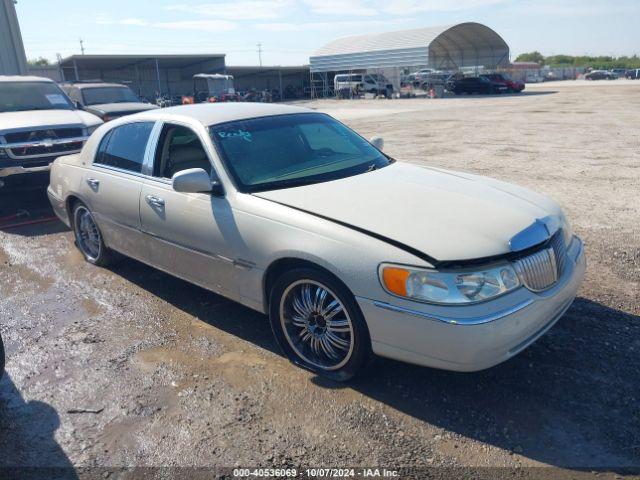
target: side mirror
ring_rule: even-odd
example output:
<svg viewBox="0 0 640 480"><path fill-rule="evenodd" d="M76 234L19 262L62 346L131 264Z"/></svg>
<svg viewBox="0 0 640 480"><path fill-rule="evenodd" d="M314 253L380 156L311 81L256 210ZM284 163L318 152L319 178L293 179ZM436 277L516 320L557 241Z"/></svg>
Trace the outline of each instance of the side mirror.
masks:
<svg viewBox="0 0 640 480"><path fill-rule="evenodd" d="M378 150L383 151L384 147L384 141L382 137L375 137L370 140L370 142L371 144L378 149Z"/></svg>
<svg viewBox="0 0 640 480"><path fill-rule="evenodd" d="M216 179L212 180L209 174L202 168L194 168L181 171L173 175L172 180L172 186L175 191L186 193L211 193L217 195L223 194L222 184Z"/></svg>

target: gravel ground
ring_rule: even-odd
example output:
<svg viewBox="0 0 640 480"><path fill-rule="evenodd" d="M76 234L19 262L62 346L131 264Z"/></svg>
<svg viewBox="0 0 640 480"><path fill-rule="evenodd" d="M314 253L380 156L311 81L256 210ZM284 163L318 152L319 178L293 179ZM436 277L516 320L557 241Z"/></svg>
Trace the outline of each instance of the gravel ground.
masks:
<svg viewBox="0 0 640 480"><path fill-rule="evenodd" d="M577 234L585 240L589 266L579 297L561 321L544 337L514 359L486 371L468 374L445 372L378 359L366 376L346 385L333 384L289 364L277 350L266 317L132 260L108 270L86 264L73 246L72 234L53 220L21 228L0 227L0 329L7 348L7 373L0 382L0 467L18 467L259 466L332 467L357 466L404 467L511 467L507 470L478 470L492 476L517 470L519 476L559 475L592 477L591 469L611 478L640 469L640 198L640 82L561 82L528 87L524 95L387 101L315 101L308 105L333 114L367 136L384 135L387 152L397 159L483 174L515 182L551 195L565 206ZM9 185L0 190L0 218L27 208L33 220L51 216L40 179L25 185ZM464 470L431 469L430 476L461 475Z"/></svg>

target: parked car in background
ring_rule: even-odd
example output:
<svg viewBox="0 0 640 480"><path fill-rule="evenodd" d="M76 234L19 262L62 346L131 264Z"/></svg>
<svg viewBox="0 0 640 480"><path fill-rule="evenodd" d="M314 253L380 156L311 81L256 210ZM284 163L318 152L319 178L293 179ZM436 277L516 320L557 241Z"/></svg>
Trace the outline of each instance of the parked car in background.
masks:
<svg viewBox="0 0 640 480"><path fill-rule="evenodd" d="M337 96L347 98L354 94L358 95L362 93L371 93L377 95L383 95L390 96L393 92L393 85L382 74L370 74L364 73L362 74L339 74L334 76L334 88Z"/></svg>
<svg viewBox="0 0 640 480"><path fill-rule="evenodd" d="M57 84L47 78L24 76L0 76L0 178L18 174L41 172L48 170L51 162L59 155L79 152L88 136L102 123L101 119L90 113L78 110Z"/></svg>
<svg viewBox="0 0 640 480"><path fill-rule="evenodd" d="M478 77L451 77L447 82L446 90L457 95L464 94L489 94L496 93L497 84L495 85L485 77L480 76ZM506 86L504 86L504 91L506 91Z"/></svg>
<svg viewBox="0 0 640 480"><path fill-rule="evenodd" d="M525 77L525 83L540 83L544 81L543 77L536 73L530 73L532 74L527 74Z"/></svg>
<svg viewBox="0 0 640 480"><path fill-rule="evenodd" d="M183 106L147 112L110 122L97 130L80 154L61 157L54 162L48 194L56 214L74 231L77 246L89 264L106 265L117 251L268 314L276 340L293 363L336 380L347 380L367 366L371 352L398 360L450 370L471 371L487 368L515 356L549 330L571 305L586 269L582 243L574 234L559 205L547 197L514 185L474 175L395 161L383 153L382 139L370 142L330 116L306 108L270 104L226 103Z"/></svg>
<svg viewBox="0 0 640 480"><path fill-rule="evenodd" d="M626 72L626 69L622 68L614 68L608 71L615 76L617 78L624 77Z"/></svg>
<svg viewBox="0 0 640 480"><path fill-rule="evenodd" d="M625 76L627 79L631 79L635 80L640 79L640 69L633 69L631 70L627 70L625 74Z"/></svg>
<svg viewBox="0 0 640 480"><path fill-rule="evenodd" d="M429 77L433 75L444 74L442 71L430 68L424 68L412 73L415 76L417 80L424 81L428 79Z"/></svg>
<svg viewBox="0 0 640 480"><path fill-rule="evenodd" d="M487 74L487 77L494 82L502 83L506 85L509 92L514 93L518 93L522 92L525 88L525 83L517 80L512 79L508 74L504 73L494 73L490 74Z"/></svg>
<svg viewBox="0 0 640 480"><path fill-rule="evenodd" d="M603 70L594 70L583 75L586 80L613 80L617 79L616 75L610 72Z"/></svg>
<svg viewBox="0 0 640 480"><path fill-rule="evenodd" d="M495 93L512 93L514 90L509 86L509 82L500 74L486 74L480 75L492 83ZM524 88L524 85L521 86ZM517 90L518 92L521 90Z"/></svg>
<svg viewBox="0 0 640 480"><path fill-rule="evenodd" d="M234 82L234 78L232 75L218 74L208 74L201 73L193 75L193 95L182 96L181 101L182 104L207 103L234 101L239 101L239 96L235 89Z"/></svg>
<svg viewBox="0 0 640 480"><path fill-rule="evenodd" d="M157 105L142 102L132 90L128 86L116 83L96 82L76 82L61 84L61 88L65 91L77 107L93 114L101 118L104 122L126 115L159 108Z"/></svg>
<svg viewBox="0 0 640 480"><path fill-rule="evenodd" d="M449 74L439 73L433 73L426 75L422 76L419 80L417 78L417 86L423 90L427 90L432 87L439 86L444 86L448 80L450 76Z"/></svg>

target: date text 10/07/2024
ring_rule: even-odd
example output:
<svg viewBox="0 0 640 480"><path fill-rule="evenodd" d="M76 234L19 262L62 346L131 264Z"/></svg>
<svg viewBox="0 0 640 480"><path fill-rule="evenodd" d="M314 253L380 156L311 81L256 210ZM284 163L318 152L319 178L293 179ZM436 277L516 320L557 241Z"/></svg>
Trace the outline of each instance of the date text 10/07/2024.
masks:
<svg viewBox="0 0 640 480"><path fill-rule="evenodd" d="M314 468L299 470L291 468L281 469L276 468L254 469L249 469L237 468L232 471L235 478L248 477L260 477L295 478L299 476L303 476L307 478L355 478L359 477L364 478L395 478L399 477L399 471L382 468L364 468L360 469L350 468Z"/></svg>

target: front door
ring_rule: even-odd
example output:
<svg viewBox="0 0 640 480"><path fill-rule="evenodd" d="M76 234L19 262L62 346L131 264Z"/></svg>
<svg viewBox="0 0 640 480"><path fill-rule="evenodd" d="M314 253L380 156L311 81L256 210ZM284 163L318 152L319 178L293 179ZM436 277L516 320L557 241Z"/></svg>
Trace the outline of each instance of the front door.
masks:
<svg viewBox="0 0 640 480"><path fill-rule="evenodd" d="M146 235L153 264L164 270L231 298L237 298L235 258L233 238L229 238L229 232L237 232L231 208L224 197L216 197L206 193L184 193L173 191L171 177L179 171L194 168L201 168L211 174L213 167L198 135L188 127L174 124L165 124L160 134L155 154L152 175L143 185L140 200L140 213L142 228Z"/></svg>

